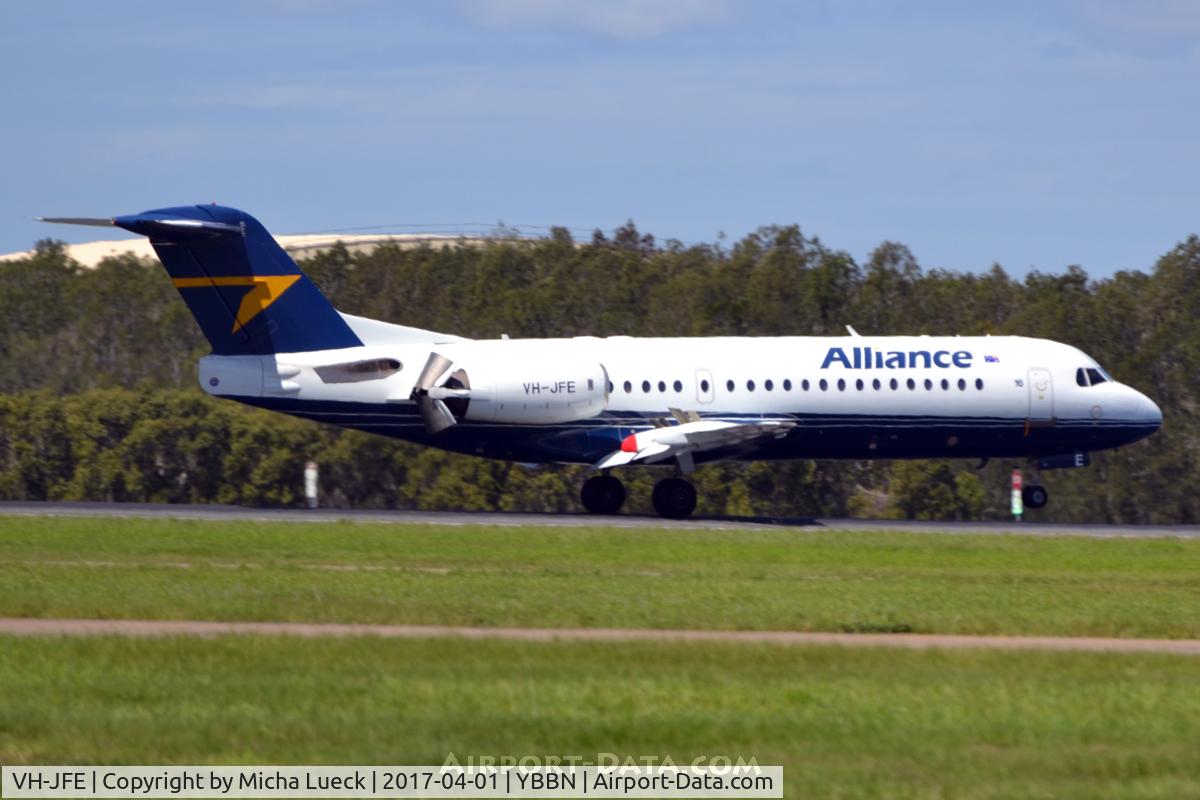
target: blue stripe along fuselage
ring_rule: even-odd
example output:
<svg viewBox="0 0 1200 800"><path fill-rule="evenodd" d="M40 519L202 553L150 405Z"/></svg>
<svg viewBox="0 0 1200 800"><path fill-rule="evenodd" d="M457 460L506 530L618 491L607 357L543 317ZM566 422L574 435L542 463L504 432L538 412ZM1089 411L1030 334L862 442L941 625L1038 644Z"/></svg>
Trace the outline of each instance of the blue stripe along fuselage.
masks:
<svg viewBox="0 0 1200 800"><path fill-rule="evenodd" d="M697 462L745 458L774 460L797 459L1020 458L1109 449L1128 444L1152 434L1159 426L1127 420L1059 420L1052 426L1028 426L1024 418L805 414L713 414L703 414L705 419L749 420L774 419L793 421L797 424L784 438L760 440L748 446L695 453ZM307 400L273 397L229 397L243 403L315 421L388 436L449 451L528 463L593 463L616 449L628 434L651 427L651 415L628 411L611 411L594 418L564 424L526 425L463 422L436 434L427 434L414 403L385 404Z"/></svg>

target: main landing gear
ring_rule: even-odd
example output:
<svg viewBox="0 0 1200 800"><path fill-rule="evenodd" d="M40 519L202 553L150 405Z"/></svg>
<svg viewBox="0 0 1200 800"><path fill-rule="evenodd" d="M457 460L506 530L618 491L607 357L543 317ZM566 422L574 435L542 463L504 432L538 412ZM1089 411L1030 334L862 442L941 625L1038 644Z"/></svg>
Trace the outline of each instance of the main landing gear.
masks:
<svg viewBox="0 0 1200 800"><path fill-rule="evenodd" d="M581 491L581 501L588 513L608 515L618 513L626 498L626 491L620 480L609 475L599 475L586 480Z"/></svg>
<svg viewBox="0 0 1200 800"><path fill-rule="evenodd" d="M652 501L655 511L661 516L672 519L684 519L692 514L697 504L696 490L690 482L682 478L673 477L662 480L655 485L652 495ZM592 514L615 514L621 509L626 497L626 491L621 481L610 475L599 475L586 480L581 491L581 501L585 509Z"/></svg>
<svg viewBox="0 0 1200 800"><path fill-rule="evenodd" d="M696 491L692 484L685 479L672 477L662 480L655 485L652 495L652 502L656 511L660 516L672 519L684 519L690 516L696 507L697 501Z"/></svg>

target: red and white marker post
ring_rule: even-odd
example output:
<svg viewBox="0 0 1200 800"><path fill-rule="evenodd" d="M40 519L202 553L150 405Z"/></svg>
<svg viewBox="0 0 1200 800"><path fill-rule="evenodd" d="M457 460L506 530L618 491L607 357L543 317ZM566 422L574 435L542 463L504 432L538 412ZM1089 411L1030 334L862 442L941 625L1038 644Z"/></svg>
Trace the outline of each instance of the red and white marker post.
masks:
<svg viewBox="0 0 1200 800"><path fill-rule="evenodd" d="M1012 472L1011 481L1011 510L1014 517L1017 522L1021 522L1023 513L1022 482L1022 474L1020 468L1014 468Z"/></svg>

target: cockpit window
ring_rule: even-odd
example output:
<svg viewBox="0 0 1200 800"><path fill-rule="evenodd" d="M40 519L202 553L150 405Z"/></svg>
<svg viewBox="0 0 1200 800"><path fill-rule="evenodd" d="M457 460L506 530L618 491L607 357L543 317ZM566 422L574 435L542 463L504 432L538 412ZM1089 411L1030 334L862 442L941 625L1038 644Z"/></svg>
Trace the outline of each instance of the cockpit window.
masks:
<svg viewBox="0 0 1200 800"><path fill-rule="evenodd" d="M1076 369L1076 381L1078 385L1083 387L1094 386L1112 379L1103 370L1096 368L1081 368Z"/></svg>

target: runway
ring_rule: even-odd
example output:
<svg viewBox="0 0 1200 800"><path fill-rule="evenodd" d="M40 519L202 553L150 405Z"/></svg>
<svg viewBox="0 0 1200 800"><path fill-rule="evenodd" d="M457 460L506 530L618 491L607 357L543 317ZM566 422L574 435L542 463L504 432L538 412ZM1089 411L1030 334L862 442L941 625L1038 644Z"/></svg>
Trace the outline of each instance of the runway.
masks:
<svg viewBox="0 0 1200 800"><path fill-rule="evenodd" d="M534 642L575 641L611 642L624 641L762 643L785 645L828 645L848 647L882 647L908 649L1030 650L1068 652L1116 652L1163 653L1200 656L1200 640L1136 639L1093 637L993 636L914 634L864 634L823 632L677 630L582 628L499 628L413 625L157 620L109 620L0 618L0 634L27 636L117 636L140 637L244 635L296 636L306 638L331 637L432 638L492 639Z"/></svg>
<svg viewBox="0 0 1200 800"><path fill-rule="evenodd" d="M205 520L324 523L342 521L359 523L466 526L655 528L685 530L761 530L781 528L895 532L929 532L951 534L1011 534L1045 536L1078 536L1100 538L1200 538L1200 525L1156 525L1144 526L994 521L990 522L944 522L783 517L698 517L686 520L670 520L648 515L531 514L495 512L443 512L335 509L261 509L222 505L38 502L0 501L0 516L108 517L121 518L160 518Z"/></svg>

